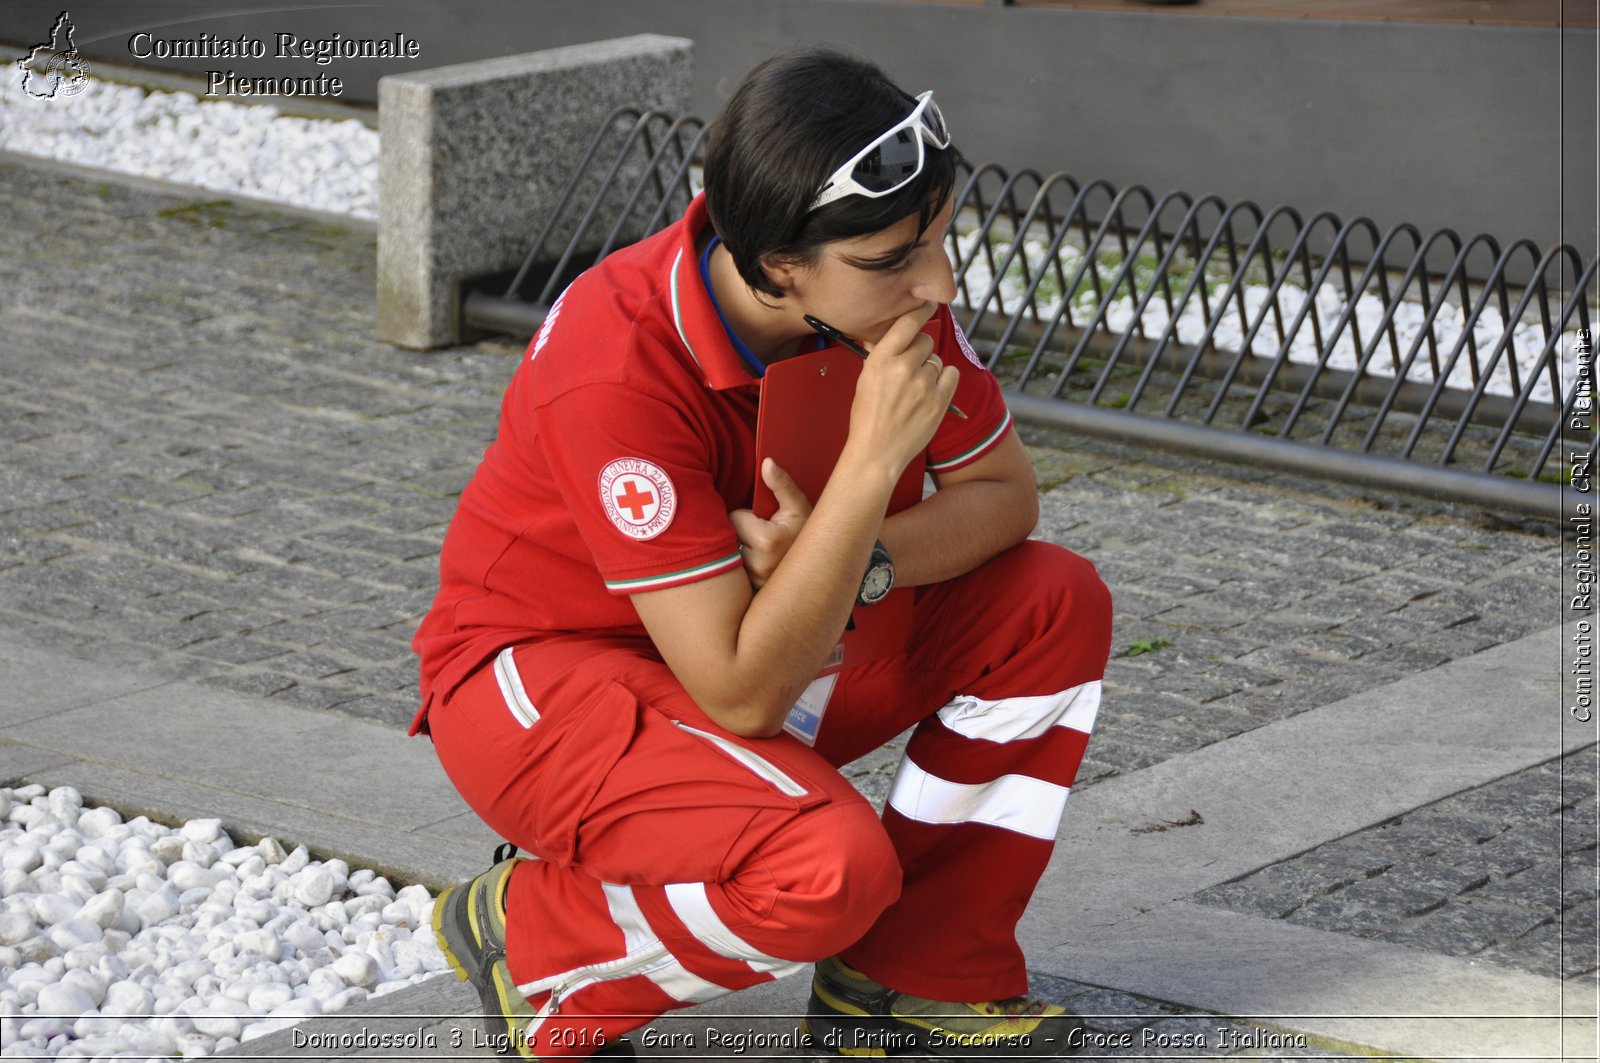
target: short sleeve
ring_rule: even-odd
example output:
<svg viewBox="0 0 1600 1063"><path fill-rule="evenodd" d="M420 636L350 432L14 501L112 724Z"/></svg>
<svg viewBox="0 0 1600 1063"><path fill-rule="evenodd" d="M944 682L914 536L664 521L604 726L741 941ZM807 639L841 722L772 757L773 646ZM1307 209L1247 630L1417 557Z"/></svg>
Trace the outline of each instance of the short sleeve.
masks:
<svg viewBox="0 0 1600 1063"><path fill-rule="evenodd" d="M539 440L557 489L609 592L628 594L692 583L742 566L737 539L728 517L728 505L718 489L709 446L685 415L664 400L618 383L590 383L563 393L539 410Z"/></svg>
<svg viewBox="0 0 1600 1063"><path fill-rule="evenodd" d="M968 416L964 419L948 414L942 421L927 449L927 470L931 473L948 473L980 459L1004 438L1013 423L998 382L976 354L948 306L942 306L929 323L935 343L935 351L945 365L957 367L961 375L952 403Z"/></svg>

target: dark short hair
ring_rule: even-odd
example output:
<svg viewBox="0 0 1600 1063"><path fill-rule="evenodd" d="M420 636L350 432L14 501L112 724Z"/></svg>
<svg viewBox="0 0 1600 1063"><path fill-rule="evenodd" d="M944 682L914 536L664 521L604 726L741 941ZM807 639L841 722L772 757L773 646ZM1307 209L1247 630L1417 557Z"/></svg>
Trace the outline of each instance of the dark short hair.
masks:
<svg viewBox="0 0 1600 1063"><path fill-rule="evenodd" d="M808 48L782 53L763 62L746 77L708 129L703 181L711 225L730 253L740 275L751 288L774 297L783 294L762 269L763 259L775 254L810 263L827 242L875 233L916 212L920 218L919 233L929 225L954 187L958 155L953 146L941 151L927 144L925 168L905 187L883 197L845 196L813 212L810 207L828 176L869 142L908 115L915 101L873 64L830 48Z"/></svg>

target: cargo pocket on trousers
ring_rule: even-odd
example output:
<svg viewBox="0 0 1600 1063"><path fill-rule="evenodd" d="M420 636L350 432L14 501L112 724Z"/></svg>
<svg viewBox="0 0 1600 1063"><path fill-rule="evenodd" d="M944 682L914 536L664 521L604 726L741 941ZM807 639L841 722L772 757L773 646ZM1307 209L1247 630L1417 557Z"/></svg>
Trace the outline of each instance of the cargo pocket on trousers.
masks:
<svg viewBox="0 0 1600 1063"><path fill-rule="evenodd" d="M523 792L532 803L534 831L529 847L536 856L562 867L573 863L578 843L578 832L599 790L634 738L640 706L632 692L611 681L570 712L545 714L535 729L539 738L530 753L525 767L530 784Z"/></svg>

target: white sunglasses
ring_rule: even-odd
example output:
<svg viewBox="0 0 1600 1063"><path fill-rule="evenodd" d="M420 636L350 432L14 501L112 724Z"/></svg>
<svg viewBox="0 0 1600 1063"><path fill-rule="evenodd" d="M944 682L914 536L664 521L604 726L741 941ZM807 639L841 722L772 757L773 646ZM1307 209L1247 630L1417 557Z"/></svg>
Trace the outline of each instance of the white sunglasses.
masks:
<svg viewBox="0 0 1600 1063"><path fill-rule="evenodd" d="M922 171L925 159L925 143L941 150L949 148L951 141L943 118L930 90L918 95L916 105L907 117L876 138L836 170L824 183L808 213L849 195L877 198L898 190L916 178Z"/></svg>

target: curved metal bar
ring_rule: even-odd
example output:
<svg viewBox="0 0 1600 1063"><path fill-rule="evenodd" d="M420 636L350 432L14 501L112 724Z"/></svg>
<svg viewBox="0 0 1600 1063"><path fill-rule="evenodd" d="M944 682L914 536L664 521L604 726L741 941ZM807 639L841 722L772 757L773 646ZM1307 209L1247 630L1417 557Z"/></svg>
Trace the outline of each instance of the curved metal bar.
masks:
<svg viewBox="0 0 1600 1063"><path fill-rule="evenodd" d="M1287 361L1293 340L1308 315L1312 316L1314 338L1320 346L1320 323L1314 313L1316 295L1335 262L1330 257L1317 271L1314 278L1308 278L1305 296L1284 340L1256 390L1255 396L1241 421L1241 427L1247 431L1258 422L1263 404L1277 375ZM1309 266L1308 247L1311 237L1321 222L1326 221L1333 226L1340 226L1339 218L1330 212L1325 211L1317 214L1303 227L1289 251L1285 269L1273 280L1268 293L1268 302L1275 303L1296 257L1303 257L1305 266ZM1254 339L1265 319L1268 310L1265 306L1242 340L1240 347L1241 355L1253 353ZM1235 374L1238 360L1219 386L1207 420L1215 415ZM1343 226L1335 232L1335 246L1342 239L1349 226Z"/></svg>
<svg viewBox="0 0 1600 1063"><path fill-rule="evenodd" d="M612 110L603 120L587 146L573 174L540 232L524 262L505 292L506 297L519 296L534 263L558 224L566 215L566 211L599 147L619 117L629 115L637 122L641 113L639 108L623 105ZM544 301L542 292L540 302Z"/></svg>
<svg viewBox="0 0 1600 1063"><path fill-rule="evenodd" d="M1301 227L1286 255L1283 267L1273 273L1268 265L1270 281L1265 300L1253 323L1249 320L1242 296L1244 278L1251 256L1248 250L1242 267L1236 274L1228 295L1238 299L1243 336L1232 361L1222 375L1204 417L1206 424L1214 419L1246 359L1254 356L1254 341L1270 310L1277 304L1282 287L1300 257L1309 268L1309 259L1306 248L1317 225L1325 219L1335 226L1339 223L1337 217L1328 212L1321 212ZM1329 259L1318 273L1316 279L1307 278L1306 293L1297 316L1280 344L1279 351L1256 390L1256 397L1241 422L1242 430L1250 430L1260 416L1260 408L1276 374L1286 360L1293 338L1314 302L1315 292L1332 263ZM1251 243L1253 248L1266 241L1264 233Z"/></svg>
<svg viewBox="0 0 1600 1063"><path fill-rule="evenodd" d="M1478 319L1494 290L1492 285L1497 278L1502 277L1513 255L1520 249L1527 248L1537 263L1538 250L1529 240L1518 240L1503 251L1485 282L1482 294L1464 321L1464 327L1434 382L1429 395L1423 402L1418 421L1403 449L1403 457L1410 457L1421 437L1422 431L1445 390L1462 352L1470 346L1475 350L1473 323ZM1441 454L1437 464L1447 464L1452 452L1447 447Z"/></svg>
<svg viewBox="0 0 1600 1063"><path fill-rule="evenodd" d="M1337 351L1339 340L1346 328L1350 329L1352 343L1357 351L1362 350L1358 314L1360 298L1374 275L1382 276L1387 267L1383 257L1388 240L1380 237L1376 224L1364 216L1351 220L1342 230L1338 239L1342 273L1345 284L1344 307L1329 334L1319 347L1316 361L1278 434L1286 438L1290 436L1296 423L1304 411L1317 384L1328 368L1328 363ZM1350 277L1348 246L1350 235L1359 230L1365 230L1372 238L1374 249L1360 278L1353 283ZM1330 419L1330 433L1337 428L1337 421Z"/></svg>
<svg viewBox="0 0 1600 1063"><path fill-rule="evenodd" d="M1070 310L1072 295L1092 258L1090 249L1086 247L1083 259L1074 273L1069 286L1064 292L1060 307L1045 329L1045 334L1032 352L1020 378L1024 386L1031 377L1054 330L1058 325L1063 313ZM1086 200L1091 193L1101 188L1116 192L1109 182L1097 180L1079 189L1071 206L1064 215L1065 223L1051 240L1045 252L1047 257L1057 255L1069 231L1072 218L1086 214ZM996 344L1001 349L1006 348L1019 327L1021 314L1012 315ZM1031 302L1036 294L1039 281L1036 277L1024 296L1024 301ZM1036 199L1048 194L1048 187L1042 187ZM1019 241L1013 240L1013 253ZM996 276L995 287L998 288L1000 278Z"/></svg>
<svg viewBox="0 0 1600 1063"><path fill-rule="evenodd" d="M596 254L596 260L603 258L615 248L646 189L653 186L659 203L665 203L669 188L663 183L660 172L664 155L675 142L672 134L678 127L679 121L669 122L660 146L651 148L647 124L643 138L650 157L644 167L648 179L637 182L618 213L617 220Z"/></svg>
<svg viewBox="0 0 1600 1063"><path fill-rule="evenodd" d="M1433 301L1428 290L1428 281L1427 258L1436 242L1442 239L1448 240L1453 246L1455 255L1459 255L1463 249L1462 240L1453 229L1442 229L1433 233L1423 245L1419 252L1420 275L1422 299L1426 314L1432 309ZM1426 334L1430 352L1431 363L1437 367L1438 361L1437 338L1429 329ZM1447 292L1448 280L1440 285L1439 297L1441 301ZM1395 372L1399 372L1400 360L1398 355L1394 363Z"/></svg>
<svg viewBox="0 0 1600 1063"><path fill-rule="evenodd" d="M1597 261L1590 264L1554 326L1547 330L1547 341L1529 377L1529 383L1518 395L1485 464L1485 472L1492 471L1510 440L1516 425L1529 401L1539 375L1545 372L1550 374L1556 417L1541 447L1527 471L1528 478L1538 478L1577 410L1579 394L1578 380L1574 380L1571 391L1563 401L1557 352L1565 333L1565 325L1575 315L1579 317L1583 328L1587 328L1587 306L1585 288L1594 276Z"/></svg>
<svg viewBox="0 0 1600 1063"><path fill-rule="evenodd" d="M682 148L682 158L668 181L669 196L662 199L656 210L644 224L647 232L657 232L667 223L666 213L671 205L670 192L674 189L682 187L687 197L692 198L692 188L688 176L694 162L696 152L704 140L706 133L705 124L698 118L681 120L685 126L692 121L695 131L688 145Z"/></svg>
<svg viewBox="0 0 1600 1063"><path fill-rule="evenodd" d="M1096 325L1103 325L1103 310L1115 295L1116 285L1102 290L1099 258L1101 245L1109 231L1116 230L1124 262L1128 260L1126 235L1121 224L1113 225L1113 219L1120 221L1121 205L1127 197L1137 192L1146 198L1147 205L1153 202L1152 194L1143 186L1131 186L1114 195L1093 238L1084 249L1084 256L1078 274L1086 267L1093 279L1096 296L1096 311L1088 326L1081 328L1079 339L1064 361L1058 373L1053 393L1059 397L1093 335ZM1071 302L1070 292L1076 290L1076 275L1072 288L1063 294L1060 306L1047 325L1035 349L1035 357L1042 355L1064 316L1070 314ZM1029 291L1029 299L1036 298L1036 288Z"/></svg>
<svg viewBox="0 0 1600 1063"><path fill-rule="evenodd" d="M1201 295L1202 319L1209 320L1209 311L1206 305L1206 283L1205 270L1219 242L1225 239L1231 251L1234 242L1232 228L1234 215L1242 211L1253 211L1258 231L1261 227L1262 215L1259 207L1248 200L1230 206L1216 196L1209 196L1193 206L1185 220L1189 226L1195 248L1195 264L1189 279L1175 304L1169 307L1169 319L1130 394L1126 409L1134 408L1151 380L1165 352L1174 340L1182 340L1178 335L1180 318L1197 289ZM1199 209L1213 201L1223 209L1203 250L1199 247L1200 231L1197 222ZM1193 356L1174 392L1173 404L1179 399L1195 364ZM1128 342L1125 335L1121 343Z"/></svg>
<svg viewBox="0 0 1600 1063"><path fill-rule="evenodd" d="M1317 359L1278 434L1283 437L1288 437L1304 411L1318 382L1337 350L1339 340L1347 326L1351 331L1352 342L1358 352L1362 349L1359 331L1355 326L1361 297L1375 274L1382 275L1387 267L1384 256L1393 235L1406 231L1404 227L1391 230L1389 234L1380 237L1375 223L1365 217L1358 217L1345 225L1338 238L1339 245L1344 246L1351 232L1361 229L1369 231L1375 247L1359 279L1352 284L1348 275L1348 260L1344 259L1346 285L1344 307L1318 351ZM1329 436L1337 429L1338 420L1331 417L1327 431ZM1382 337L1381 326L1376 335Z"/></svg>
<svg viewBox="0 0 1600 1063"><path fill-rule="evenodd" d="M1401 234L1410 235L1415 250L1396 291L1390 294L1385 281L1382 297L1385 309L1370 343L1360 349L1356 369L1336 403L1321 441L1325 445L1329 443L1348 409L1361 381L1369 376L1368 369L1385 333L1390 337L1392 365L1399 365L1398 339L1393 323L1394 317L1413 281L1419 278L1426 287L1425 254L1420 231L1408 223L1401 223L1386 233L1374 255L1374 261L1382 261L1384 250ZM1364 290L1368 274L1364 274L1359 286ZM1381 278L1387 275L1381 267L1377 272ZM1309 391L1309 385L1302 393L1301 402Z"/></svg>
<svg viewBox="0 0 1600 1063"><path fill-rule="evenodd" d="M1143 185L1133 185L1120 191L1109 206L1097 238L1111 225L1114 218L1119 222L1115 227L1120 236L1119 244L1122 249L1122 261L1107 290L1107 295L1100 299L1088 322L1081 330L1082 334L1065 361L1057 387L1058 393L1085 350L1096 329L1103 326L1105 317L1120 287L1133 267L1134 255L1130 253L1124 226L1120 225L1122 204L1126 198L1135 193L1140 193L1146 198L1149 220L1135 242L1134 247L1141 245L1154 221L1152 193ZM1131 293L1134 286L1130 279L1128 286ZM1062 300L1069 298L1064 291Z"/></svg>
<svg viewBox="0 0 1600 1063"><path fill-rule="evenodd" d="M548 305L555 294L554 289L575 256L588 230L598 215L606 193L615 181L632 149L650 121L665 113L652 109L642 113L618 150L611 166L597 188L556 266L552 271L537 301ZM579 175L574 182L581 179L582 170Z"/></svg>
<svg viewBox="0 0 1600 1063"><path fill-rule="evenodd" d="M1206 246L1208 256L1222 233L1222 226L1229 221L1233 209L1217 195L1208 195L1199 202L1191 204L1173 233L1173 240L1155 268L1158 276L1165 280L1186 233L1192 235L1197 263L1175 305L1171 296L1171 289L1166 290L1166 327L1147 358L1125 406L1126 410L1136 407L1157 366L1178 332L1178 319L1194 293L1195 285L1205 283L1205 272L1200 265L1200 211L1204 207L1218 207L1222 214ZM1130 343L1131 335L1123 333L1107 359L1107 363L1116 363ZM1156 290L1153 284L1132 312L1141 318ZM1090 402L1099 402L1102 384L1097 384L1090 396Z"/></svg>
<svg viewBox="0 0 1600 1063"><path fill-rule="evenodd" d="M1469 423L1472 414L1492 380L1495 368L1503 354L1514 360L1515 352L1512 342L1515 327L1534 296L1535 286L1530 285L1525 287L1513 313L1505 319L1505 327L1499 340L1491 351L1488 362L1476 383L1445 446L1444 453L1447 458L1454 453ZM1542 276L1553 262L1557 261L1567 246L1561 245L1546 253L1535 267L1534 278ZM1512 377L1513 395L1519 399L1516 407L1519 411L1526 404L1521 394L1523 390ZM1538 249L1529 242L1519 242L1508 251L1508 256L1525 245L1536 254ZM1537 377L1530 375L1529 394ZM1560 396L1556 395L1555 405L1560 405ZM1492 465L1484 470L1492 471ZM1547 340L1546 348L1552 346Z"/></svg>
<svg viewBox="0 0 1600 1063"><path fill-rule="evenodd" d="M1441 281L1439 301L1429 306L1422 327L1397 371L1387 393L1379 402L1373 424L1361 449L1370 449L1381 426L1397 402L1401 390L1410 377L1411 369L1424 341L1428 343L1431 353L1431 366L1437 380L1440 366L1437 355L1437 341L1434 328L1439 314L1449 305L1444 298L1452 282L1459 276L1465 289L1466 264L1474 249L1481 244L1489 248L1497 259L1500 253L1498 241L1486 234L1475 237L1464 245L1453 231L1447 230L1456 248L1456 256Z"/></svg>
<svg viewBox="0 0 1600 1063"><path fill-rule="evenodd" d="M1272 222L1285 212L1299 225L1298 215L1290 208L1274 208L1264 224L1259 225L1242 259L1235 261L1233 241L1227 243L1231 263L1230 278L1219 302L1219 308L1225 308L1229 301L1239 295L1241 326L1247 322L1241 292L1249 265L1259 251L1263 253ZM1202 281L1200 288L1203 312L1206 324L1203 334L1191 349L1187 364L1183 368L1165 411L1167 417L1173 416L1207 349L1212 347L1216 330L1222 319L1222 313L1213 316L1207 304L1207 291ZM1220 225L1197 271L1201 278L1223 231ZM1235 372L1245 353L1242 348L1236 355L1232 368ZM1231 221L1234 211L1230 210L1223 218L1231 237ZM1272 267L1270 260L1263 260L1270 277ZM1209 423L1215 412L1215 405L1204 420ZM1247 205L1259 214L1259 208L1247 200ZM1176 328L1176 322L1169 322L1169 328Z"/></svg>
<svg viewBox="0 0 1600 1063"><path fill-rule="evenodd" d="M1030 277L1023 240L1048 197L1055 175L1047 179L1030 170L1025 170L1005 181L998 193L974 248L974 254L981 248L991 275L989 288L980 302L968 326L969 331L976 331L992 304L997 306L1002 314L1006 312L1001 288L1014 258L1019 257L1024 277ZM1010 213L1012 236L1004 257L997 264L994 246L988 236L1002 207ZM1039 182L1025 214L1019 220L1016 203L1018 187L1024 179ZM959 267L963 275L970 266L970 259Z"/></svg>
<svg viewBox="0 0 1600 1063"><path fill-rule="evenodd" d="M997 265L994 260L992 246L985 237L990 228L986 226L978 242L984 246L991 274L990 286L965 326L969 333L976 333L981 325L991 303L998 303L1003 313L1004 305L1000 293L1001 286L1013 258L1020 253L1024 256L1024 271L1026 275L1025 251L1022 246L1023 236L1039 212L1041 200L1047 197L1050 189L1062 179L1071 180L1063 174L1053 174L1042 180L1024 217L1013 225L1013 237L1005 255ZM1038 176L1031 171L1024 172L1006 181L990 213L991 225L995 210L1000 208L1001 197L1009 197L1020 179L1026 175ZM969 263L962 266L962 274L968 267ZM1006 344L1002 342L997 349L1003 349Z"/></svg>
<svg viewBox="0 0 1600 1063"><path fill-rule="evenodd" d="M1130 301L1134 302L1133 321L1139 325L1137 332L1140 338L1147 340L1141 322L1143 312L1158 288L1154 278L1164 276L1173 251L1179 246L1175 239L1169 251L1163 252L1160 241L1160 216L1170 202L1181 202L1192 207L1192 200L1183 192L1168 192L1149 209L1146 221L1137 236L1110 286L1111 296L1101 303L1079 342L1079 349L1083 348L1097 325L1103 322L1121 286L1126 283L1130 293ZM1155 242L1158 265L1150 285L1142 297L1137 292L1134 274L1139 252L1152 237ZM1095 403L1110 379L1133 332L1124 330L1107 358L1087 401ZM1169 291L1167 304L1170 313L1171 304ZM1192 211L1184 216L1186 222L1192 215Z"/></svg>

